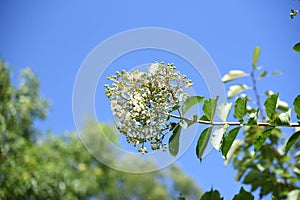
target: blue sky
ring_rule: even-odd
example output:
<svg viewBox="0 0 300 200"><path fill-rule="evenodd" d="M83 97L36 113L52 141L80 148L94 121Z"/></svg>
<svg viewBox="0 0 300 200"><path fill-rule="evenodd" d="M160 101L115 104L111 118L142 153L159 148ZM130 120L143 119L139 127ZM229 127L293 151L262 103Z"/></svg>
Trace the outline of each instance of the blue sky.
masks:
<svg viewBox="0 0 300 200"><path fill-rule="evenodd" d="M46 121L37 123L38 126L45 130L50 129L57 133L75 130L72 113L72 91L77 71L85 58L98 44L111 36L120 32L135 28L150 27L160 27L176 30L192 38L204 47L216 64L222 75L232 69L241 69L247 71L251 68L252 50L257 46L261 47L261 56L259 62L267 71L283 71L283 76L272 77L258 83L260 92L269 89L280 93L281 99L287 101L290 105L295 96L300 93L299 65L300 55L291 50L293 45L300 40L299 34L300 18L290 19L289 14L291 8L300 8L299 2L295 0L259 1L260 0L192 1L139 1L135 0L119 1L36 1L32 0L24 1L8 1L0 0L0 54L3 59L12 66L14 71L13 75L15 79L19 70L27 66L32 68L41 81L41 94L50 100L52 105ZM217 152L212 152L200 165L194 154L193 145L177 163L190 175L195 179L204 190L209 190L212 186L220 190L226 199L231 199L239 189L239 184L234 181L234 171L230 167L224 167L221 155ZM163 59L169 59L173 57L162 53L157 58L158 53L142 53L134 55L136 57L125 56L119 59L116 64L136 65ZM131 62L131 58L138 59ZM187 74L192 72L187 70Z"/></svg>

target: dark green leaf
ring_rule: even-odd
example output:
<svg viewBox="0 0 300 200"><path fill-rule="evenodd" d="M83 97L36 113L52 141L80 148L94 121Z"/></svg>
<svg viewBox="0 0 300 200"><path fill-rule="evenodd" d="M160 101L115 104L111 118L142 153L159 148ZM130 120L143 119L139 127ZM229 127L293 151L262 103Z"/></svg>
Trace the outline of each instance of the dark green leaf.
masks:
<svg viewBox="0 0 300 200"><path fill-rule="evenodd" d="M227 97L230 98L231 98L244 91L245 90L249 89L249 87L247 85L243 84L236 84L238 85L233 85L229 87L229 89L227 93Z"/></svg>
<svg viewBox="0 0 300 200"><path fill-rule="evenodd" d="M275 111L278 98L278 93L274 93L276 94L273 94L266 99L264 104L268 118L269 118L272 122L273 118Z"/></svg>
<svg viewBox="0 0 300 200"><path fill-rule="evenodd" d="M257 63L260 53L260 48L258 47L257 46L254 50L253 54L253 58L252 65L254 69L257 69Z"/></svg>
<svg viewBox="0 0 300 200"><path fill-rule="evenodd" d="M217 190L210 189L212 190L208 192L205 192L202 196L200 200L223 200L223 197L221 197L220 192Z"/></svg>
<svg viewBox="0 0 300 200"><path fill-rule="evenodd" d="M226 160L227 158L227 154L231 147L241 127L240 125L239 127L237 127L229 131L229 132L224 138L222 148L222 153Z"/></svg>
<svg viewBox="0 0 300 200"><path fill-rule="evenodd" d="M176 156L178 154L179 148L179 143L181 128L180 124L176 125L169 140L169 151L172 156Z"/></svg>
<svg viewBox="0 0 300 200"><path fill-rule="evenodd" d="M243 97L245 98L239 98L235 101L234 110L234 117L240 120L242 120L244 115L245 115L247 101L247 97Z"/></svg>
<svg viewBox="0 0 300 200"><path fill-rule="evenodd" d="M239 194L236 194L233 199L234 200L254 200L254 196L249 192L245 190L244 189L242 186L239 192Z"/></svg>
<svg viewBox="0 0 300 200"><path fill-rule="evenodd" d="M226 74L223 76L222 81L225 83L242 77L248 76L248 74L241 70L232 70L230 71Z"/></svg>
<svg viewBox="0 0 300 200"><path fill-rule="evenodd" d="M188 98L187 98L183 104L182 103L181 109L181 113L182 115L186 114L187 111L195 105L199 103L205 99L204 97L200 96L192 96Z"/></svg>
<svg viewBox="0 0 300 200"><path fill-rule="evenodd" d="M274 128L270 128L266 130L262 132L262 133L256 140L254 144L254 149L256 153L259 149L260 150L261 147L266 140L270 135L273 129Z"/></svg>
<svg viewBox="0 0 300 200"><path fill-rule="evenodd" d="M216 108L217 101L218 97L217 97L214 99L212 98L204 101L204 103L202 109L205 115L209 121L212 121L213 120Z"/></svg>
<svg viewBox="0 0 300 200"><path fill-rule="evenodd" d="M218 106L217 113L220 119L225 122L227 119L232 106L232 103L225 103L227 102L223 103Z"/></svg>
<svg viewBox="0 0 300 200"><path fill-rule="evenodd" d="M287 143L285 147L285 153L287 154L290 149L293 145L298 139L300 135L300 131L295 132L290 138L289 138Z"/></svg>
<svg viewBox="0 0 300 200"><path fill-rule="evenodd" d="M298 95L295 99L293 103L294 107L294 110L297 115L298 120L300 120L300 95Z"/></svg>
<svg viewBox="0 0 300 200"><path fill-rule="evenodd" d="M296 52L300 52L300 42L296 43L293 47L293 50Z"/></svg>
<svg viewBox="0 0 300 200"><path fill-rule="evenodd" d="M213 127L211 126L207 128L203 130L199 137L196 148L196 154L198 158L199 158L201 162L202 161L202 157L207 145L210 138L210 137L212 130Z"/></svg>
<svg viewBox="0 0 300 200"><path fill-rule="evenodd" d="M252 184L257 181L258 181L261 175L261 174L258 170L254 169L250 171L245 177L243 181L244 184Z"/></svg>

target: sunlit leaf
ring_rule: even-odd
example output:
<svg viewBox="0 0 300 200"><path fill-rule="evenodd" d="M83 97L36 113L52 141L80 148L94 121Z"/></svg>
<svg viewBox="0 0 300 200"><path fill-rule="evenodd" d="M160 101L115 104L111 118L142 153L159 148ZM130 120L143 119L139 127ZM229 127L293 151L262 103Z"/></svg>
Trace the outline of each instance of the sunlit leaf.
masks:
<svg viewBox="0 0 300 200"><path fill-rule="evenodd" d="M293 47L293 50L296 52L300 52L300 42L296 43Z"/></svg>
<svg viewBox="0 0 300 200"><path fill-rule="evenodd" d="M187 111L191 109L189 108L191 108L205 99L204 97L200 96L192 96L188 98L187 98L183 104L182 103L181 109L181 113L182 115L186 114Z"/></svg>
<svg viewBox="0 0 300 200"><path fill-rule="evenodd" d="M254 69L257 69L257 63L260 53L260 48L258 47L257 46L254 50L253 54L253 58L252 65Z"/></svg>
<svg viewBox="0 0 300 200"><path fill-rule="evenodd" d="M243 97L245 98L239 98L235 101L234 110L234 117L240 120L242 120L244 116L246 111L247 97Z"/></svg>
<svg viewBox="0 0 300 200"><path fill-rule="evenodd" d="M298 120L300 120L300 95L298 95L295 99L293 103L294 107L294 110L297 115Z"/></svg>
<svg viewBox="0 0 300 200"><path fill-rule="evenodd" d="M270 120L273 120L273 116L275 112L276 106L277 105L278 93L274 93L276 94L273 94L266 99L264 105L265 106L267 115Z"/></svg>
<svg viewBox="0 0 300 200"><path fill-rule="evenodd" d="M283 101L278 98L276 107L278 108L276 109L283 111L283 112L287 112L289 110L289 106L287 102Z"/></svg>
<svg viewBox="0 0 300 200"><path fill-rule="evenodd" d="M270 135L272 132L273 128L270 128L266 130L262 132L262 133L256 140L254 144L254 149L256 153L259 150L266 140Z"/></svg>
<svg viewBox="0 0 300 200"><path fill-rule="evenodd" d="M214 98L215 99L211 98L207 100L205 100L202 108L203 111L208 120L212 121L215 113L217 101L218 97Z"/></svg>
<svg viewBox="0 0 300 200"><path fill-rule="evenodd" d="M282 113L279 114L278 117L276 117L273 123L271 123L277 126L289 126L290 124L291 109L289 109L288 112Z"/></svg>
<svg viewBox="0 0 300 200"><path fill-rule="evenodd" d="M212 136L211 143L214 148L218 151L221 149L223 139L224 135L226 132L227 127L219 127L217 128L213 131Z"/></svg>
<svg viewBox="0 0 300 200"><path fill-rule="evenodd" d="M227 119L232 106L232 103L227 103L225 102L223 103L218 106L217 113L220 119L225 122Z"/></svg>
<svg viewBox="0 0 300 200"><path fill-rule="evenodd" d="M291 191L288 193L288 200L299 200L300 198L300 189L295 189Z"/></svg>
<svg viewBox="0 0 300 200"><path fill-rule="evenodd" d="M169 139L169 151L172 156L176 156L178 154L179 148L179 142L181 129L182 129L180 125L178 124L174 129L170 138Z"/></svg>
<svg viewBox="0 0 300 200"><path fill-rule="evenodd" d="M236 84L238 85L233 85L229 87L229 89L227 93L227 97L230 98L231 98L244 91L245 90L249 89L249 87L245 84Z"/></svg>
<svg viewBox="0 0 300 200"><path fill-rule="evenodd" d="M254 200L254 196L251 194L252 193L245 190L244 189L242 186L239 192L239 194L236 194L233 199L234 200Z"/></svg>
<svg viewBox="0 0 300 200"><path fill-rule="evenodd" d="M226 74L223 76L222 81L225 83L242 77L248 76L248 74L241 70L232 70L230 71Z"/></svg>
<svg viewBox="0 0 300 200"><path fill-rule="evenodd" d="M285 153L287 154L290 149L293 145L298 139L300 135L300 131L295 132L290 138L289 138L287 143L285 147Z"/></svg>
<svg viewBox="0 0 300 200"><path fill-rule="evenodd" d="M226 160L227 158L227 154L231 147L241 127L240 125L239 127L237 127L229 131L229 132L224 138L222 146L222 153Z"/></svg>
<svg viewBox="0 0 300 200"><path fill-rule="evenodd" d="M205 150L208 144L208 140L209 141L212 130L213 127L211 126L203 130L199 137L196 148L196 154L198 158L199 158L201 162L202 161L202 157Z"/></svg>

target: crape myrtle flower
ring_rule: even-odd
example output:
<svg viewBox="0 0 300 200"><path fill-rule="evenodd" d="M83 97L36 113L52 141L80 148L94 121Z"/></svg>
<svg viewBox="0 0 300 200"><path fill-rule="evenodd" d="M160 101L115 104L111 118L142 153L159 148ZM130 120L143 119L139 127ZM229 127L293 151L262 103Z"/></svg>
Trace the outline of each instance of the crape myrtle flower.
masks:
<svg viewBox="0 0 300 200"><path fill-rule="evenodd" d="M170 113L180 106L183 101L188 97L188 94L183 92L183 88L187 88L192 86L191 80L188 80L185 75L181 75L173 64L166 64L156 62L149 67L148 72L143 72L136 70L128 72L123 70L107 78L112 82L111 86L107 84L103 85L106 88L105 93L109 99L112 112L117 122L117 127L120 132L126 136L128 142L138 147L140 152L146 153L147 149L144 143L149 142L152 150L166 149L166 144L163 144L163 140L168 131L169 127L168 123L169 119L168 113Z"/></svg>

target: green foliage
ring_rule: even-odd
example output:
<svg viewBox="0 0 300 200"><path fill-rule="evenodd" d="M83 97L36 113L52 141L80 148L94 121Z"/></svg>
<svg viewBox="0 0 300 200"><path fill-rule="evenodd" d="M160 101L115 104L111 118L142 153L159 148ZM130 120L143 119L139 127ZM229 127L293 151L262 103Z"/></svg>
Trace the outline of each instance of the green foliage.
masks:
<svg viewBox="0 0 300 200"><path fill-rule="evenodd" d="M269 128L269 129L264 130L258 137L255 141L254 148L254 149L256 153L259 149L260 150L261 147L269 136L271 135L273 128Z"/></svg>
<svg viewBox="0 0 300 200"><path fill-rule="evenodd" d="M208 145L208 141L209 141L212 130L213 127L211 126L203 130L199 137L196 148L196 154L198 158L199 158L201 162L202 161L202 157L207 145Z"/></svg>
<svg viewBox="0 0 300 200"><path fill-rule="evenodd" d="M229 131L229 132L224 138L223 144L222 147L222 153L226 160L227 158L227 154L231 147L238 133L241 128L241 126L237 127Z"/></svg>
<svg viewBox="0 0 300 200"><path fill-rule="evenodd" d="M253 52L253 56L252 65L254 69L258 69L257 63L260 55L260 47L256 47Z"/></svg>
<svg viewBox="0 0 300 200"><path fill-rule="evenodd" d="M29 68L25 69L21 74L21 83L19 87L14 87L11 83L10 79L9 68L2 62L0 62L0 156L0 199L105 199L175 199L180 192L189 199L199 199L201 193L194 182L188 177L176 166L172 166L164 171L141 174L132 174L120 172L112 169L102 164L89 154L77 137L75 133L71 133L58 137L48 134L42 135L32 124L38 119L46 118L47 102L39 96L39 83L37 79ZM88 122L84 130L84 137L91 139L86 142L92 145L109 159L113 162L116 157L110 153L109 146L105 143L98 143L99 132L98 131L99 125L112 142L117 141L118 137L117 133L108 125L102 125L92 122ZM146 164L140 161L127 159L128 162L132 162L137 166L143 167Z"/></svg>
<svg viewBox="0 0 300 200"><path fill-rule="evenodd" d="M298 139L300 135L300 131L295 132L290 138L289 138L285 147L285 152L287 155L287 153L293 145Z"/></svg>
<svg viewBox="0 0 300 200"><path fill-rule="evenodd" d="M218 190L213 190L213 189L212 187L211 191L207 192L204 193L200 200L223 200L223 199L220 194Z"/></svg>
<svg viewBox="0 0 300 200"><path fill-rule="evenodd" d="M184 115L185 115L187 111L188 111L195 105L201 102L205 99L203 96L190 96L192 97L188 97L184 102L180 108L181 108L181 114Z"/></svg>
<svg viewBox="0 0 300 200"><path fill-rule="evenodd" d="M203 105L202 109L204 113L204 114L208 120L212 121L214 117L217 104L218 97L214 98L211 98L207 100L205 100Z"/></svg>
<svg viewBox="0 0 300 200"><path fill-rule="evenodd" d="M234 117L238 119L239 120L243 120L243 118L246 112L247 98L243 97L245 98L237 98L236 102L235 100L234 109Z"/></svg>
<svg viewBox="0 0 300 200"><path fill-rule="evenodd" d="M293 47L293 50L296 52L300 52L300 42L296 43Z"/></svg>
<svg viewBox="0 0 300 200"><path fill-rule="evenodd" d="M245 190L244 189L242 186L239 192L239 194L236 194L233 199L234 200L254 200L254 196L249 192Z"/></svg>
<svg viewBox="0 0 300 200"><path fill-rule="evenodd" d="M300 95L298 95L295 99L293 103L294 107L294 110L297 115L298 120L300 120Z"/></svg>
<svg viewBox="0 0 300 200"><path fill-rule="evenodd" d="M178 123L175 127L171 136L169 139L169 151L172 156L176 156L178 154L179 148L179 143L181 128L182 128Z"/></svg>
<svg viewBox="0 0 300 200"><path fill-rule="evenodd" d="M278 93L274 94L273 94L267 98L264 104L266 109L266 111L268 118L272 121L274 120L274 116L277 102L278 98Z"/></svg>

